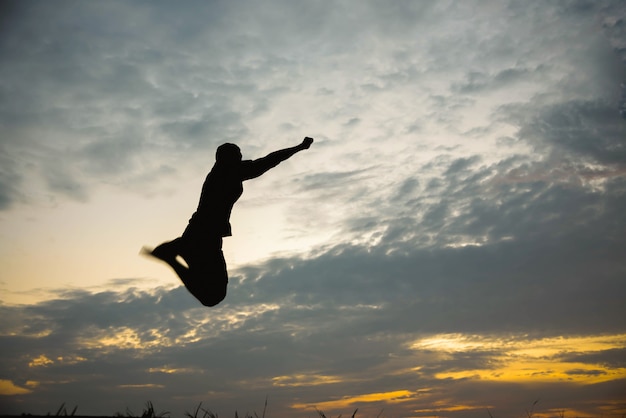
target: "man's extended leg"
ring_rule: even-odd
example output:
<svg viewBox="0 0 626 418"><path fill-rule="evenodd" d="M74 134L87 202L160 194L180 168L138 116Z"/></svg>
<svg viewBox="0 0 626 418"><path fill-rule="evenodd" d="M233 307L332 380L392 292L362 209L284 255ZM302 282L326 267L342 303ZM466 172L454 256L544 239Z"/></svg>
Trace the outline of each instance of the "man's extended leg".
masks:
<svg viewBox="0 0 626 418"><path fill-rule="evenodd" d="M189 269L180 263L177 259L181 252L182 247L182 240L180 237L171 241L162 243L151 251L145 247L142 249L142 253L156 258L165 262L172 267L178 276L185 282L185 277L189 276Z"/></svg>
<svg viewBox="0 0 626 418"><path fill-rule="evenodd" d="M177 255L181 254L180 253L181 247L181 239L180 237L171 241L162 243L151 251L148 251L150 255L160 259L170 264L171 261L176 259Z"/></svg>

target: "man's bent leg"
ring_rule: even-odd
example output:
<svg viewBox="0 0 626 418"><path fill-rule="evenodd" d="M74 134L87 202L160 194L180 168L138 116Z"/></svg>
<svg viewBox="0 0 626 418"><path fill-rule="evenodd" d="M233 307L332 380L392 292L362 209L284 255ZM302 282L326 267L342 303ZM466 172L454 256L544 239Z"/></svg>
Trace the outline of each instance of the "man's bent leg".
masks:
<svg viewBox="0 0 626 418"><path fill-rule="evenodd" d="M221 247L222 243L221 237L217 237L210 240L204 248L196 248L190 249L187 253L182 255L189 266L186 276L181 278L188 290L205 306L215 306L225 298L227 289L228 279L227 268Z"/></svg>
<svg viewBox="0 0 626 418"><path fill-rule="evenodd" d="M205 306L211 307L216 305L225 298L227 290L228 279L225 264L214 261L201 265L192 265L188 271L188 273L183 281L190 292Z"/></svg>

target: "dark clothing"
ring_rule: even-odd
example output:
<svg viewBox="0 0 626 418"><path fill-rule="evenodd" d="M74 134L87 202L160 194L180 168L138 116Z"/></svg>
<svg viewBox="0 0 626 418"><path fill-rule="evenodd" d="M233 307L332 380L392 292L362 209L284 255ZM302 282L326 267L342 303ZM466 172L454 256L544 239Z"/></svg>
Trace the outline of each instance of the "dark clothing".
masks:
<svg viewBox="0 0 626 418"><path fill-rule="evenodd" d="M223 164L216 162L204 182L197 210L191 218L181 238L178 252L189 265L188 273L181 276L182 281L191 293L205 306L214 306L223 300L226 295L228 280L228 274L222 248L222 237L231 236L232 232L229 220L234 203L239 199L243 192L243 181L257 177L280 163L282 155L273 153L266 157L255 160L242 161L235 164Z"/></svg>
<svg viewBox="0 0 626 418"><path fill-rule="evenodd" d="M189 222L187 229L197 229L205 234L224 237L233 235L229 221L233 206L243 193L243 181L258 177L281 162L278 156L269 156L255 160L248 160L235 164L221 164L217 161L207 176L203 185L198 207Z"/></svg>
<svg viewBox="0 0 626 418"><path fill-rule="evenodd" d="M222 238L214 236L206 235L199 237L184 234L180 250L180 254L188 264L189 268L185 274L179 276L189 291L205 306L215 306L225 298L227 290L228 278L227 269L222 249Z"/></svg>

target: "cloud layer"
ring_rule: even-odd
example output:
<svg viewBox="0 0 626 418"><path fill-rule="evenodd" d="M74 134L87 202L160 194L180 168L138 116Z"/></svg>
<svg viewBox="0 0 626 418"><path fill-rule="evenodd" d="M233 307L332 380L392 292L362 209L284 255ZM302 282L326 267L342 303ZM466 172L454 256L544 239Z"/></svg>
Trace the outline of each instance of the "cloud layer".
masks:
<svg viewBox="0 0 626 418"><path fill-rule="evenodd" d="M374 2L192 2L182 6L168 3L6 2L0 40L0 221L7 226L24 210L72 201L91 206L99 193L143 195L149 215L165 216L149 205L155 195L178 200L181 180L204 177L217 144L237 141L247 157L256 157L310 135L317 138L313 148L248 186L238 219L255 221L261 210L281 219L268 242L268 254L304 236L323 237L270 258L233 267L227 301L211 310L199 306L183 288L158 287L148 290L133 278L107 282L107 292L91 288L57 291L51 299L23 305L0 303L0 399L2 412L52 413L60 403L77 404L81 414L110 414L140 407L148 400L178 416L200 403L222 414L260 412L267 396L270 416L310 416L316 407L328 412L394 416L422 416L517 415L532 407L550 414L624 414L620 399L626 385L624 309L626 228L626 155L624 5L619 2L396 2L384 6ZM135 225L108 225L120 229L130 241ZM12 290L16 279L2 276L2 285ZM14 237L2 233L3 252Z"/></svg>

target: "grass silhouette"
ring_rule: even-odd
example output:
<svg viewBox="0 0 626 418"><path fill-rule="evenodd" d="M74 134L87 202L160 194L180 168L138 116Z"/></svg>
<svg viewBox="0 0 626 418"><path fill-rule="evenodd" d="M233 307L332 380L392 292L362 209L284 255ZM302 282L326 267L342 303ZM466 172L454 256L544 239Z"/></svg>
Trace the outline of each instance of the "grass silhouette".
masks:
<svg viewBox="0 0 626 418"><path fill-rule="evenodd" d="M127 408L124 414L118 412L111 416L111 418L171 418L171 413L167 411L157 413L152 401L147 401L141 414L137 415ZM218 414L202 406L202 402L200 402L193 411L184 413L184 418L219 418ZM57 410L55 414L47 413L46 417L54 416L59 417L90 418L108 418L106 417L84 416L76 415L77 405L69 413L64 402ZM235 410L234 418L266 418L266 414L268 402L266 397L262 413L260 416L255 412L241 415ZM525 410L525 414L526 418L534 418L536 413L535 408L540 400L536 400L532 404L530 408ZM23 413L21 416L12 416L0 414L0 418L36 418L40 416ZM330 418L321 410L314 408L319 418ZM489 418L497 418L497 415L493 414L491 410L487 408L484 415ZM556 412L555 418L565 418L565 410L561 410ZM359 408L355 409L350 418L355 418ZM383 410L375 417L380 418L383 412ZM342 414L336 417L341 418Z"/></svg>

